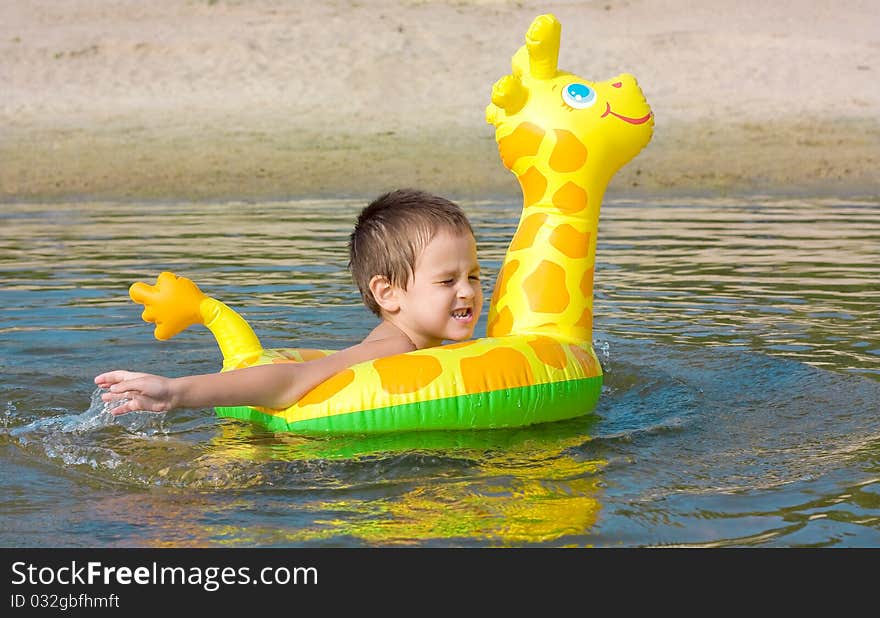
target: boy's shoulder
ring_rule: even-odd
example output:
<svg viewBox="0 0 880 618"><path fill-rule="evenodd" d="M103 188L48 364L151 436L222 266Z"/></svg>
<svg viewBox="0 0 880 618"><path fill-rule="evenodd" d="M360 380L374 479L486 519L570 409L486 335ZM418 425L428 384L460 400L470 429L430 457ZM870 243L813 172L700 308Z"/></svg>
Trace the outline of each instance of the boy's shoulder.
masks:
<svg viewBox="0 0 880 618"><path fill-rule="evenodd" d="M398 350L392 353L404 353L418 349L404 332L386 320L383 320L365 337L359 345L370 346L376 348L386 348L390 350Z"/></svg>

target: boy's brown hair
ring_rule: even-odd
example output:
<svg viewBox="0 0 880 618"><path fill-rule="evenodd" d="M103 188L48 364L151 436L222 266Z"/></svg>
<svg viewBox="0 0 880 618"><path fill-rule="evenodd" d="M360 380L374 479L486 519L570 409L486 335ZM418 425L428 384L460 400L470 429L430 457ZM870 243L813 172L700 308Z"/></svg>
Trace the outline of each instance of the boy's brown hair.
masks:
<svg viewBox="0 0 880 618"><path fill-rule="evenodd" d="M466 216L459 206L447 199L414 189L399 189L381 195L364 208L359 215L349 241L349 269L367 307L376 315L380 317L380 308L369 289L370 280L377 275L386 276L392 285L406 288L415 268L416 261L421 252L439 231L444 230L456 234L468 233L473 235L473 230Z"/></svg>

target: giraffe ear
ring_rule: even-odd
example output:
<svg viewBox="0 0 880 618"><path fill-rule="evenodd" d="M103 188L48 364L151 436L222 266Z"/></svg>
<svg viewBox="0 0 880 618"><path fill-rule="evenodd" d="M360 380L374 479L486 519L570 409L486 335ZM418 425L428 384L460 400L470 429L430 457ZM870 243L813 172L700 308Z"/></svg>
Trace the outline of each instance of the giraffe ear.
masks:
<svg viewBox="0 0 880 618"><path fill-rule="evenodd" d="M517 113L524 105L528 97L528 91L523 84L519 77L515 75L506 75L500 79L493 85L491 99L493 104L499 108L503 109L508 116Z"/></svg>

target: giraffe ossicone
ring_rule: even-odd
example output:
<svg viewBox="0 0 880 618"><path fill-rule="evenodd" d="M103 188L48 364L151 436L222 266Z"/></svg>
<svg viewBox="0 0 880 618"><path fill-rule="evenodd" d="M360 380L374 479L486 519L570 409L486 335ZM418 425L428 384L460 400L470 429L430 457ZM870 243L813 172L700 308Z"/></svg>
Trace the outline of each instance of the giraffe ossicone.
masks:
<svg viewBox="0 0 880 618"><path fill-rule="evenodd" d="M521 48L512 56L512 72L495 82L485 117L494 127L502 163L518 178L523 194L523 214L498 275L490 305L486 337L360 363L334 375L284 411L251 407L217 408L218 415L257 422L271 430L310 434L354 433L518 427L576 417L593 412L601 390L602 370L592 345L593 276L600 205L610 178L650 141L654 116L633 76L624 74L603 82L593 82L557 69L562 27L553 15L541 15L532 22ZM223 371L260 364L300 362L330 354L330 350L264 349L246 320L222 302L204 295L190 280L163 272L153 287L138 282L129 290L134 301L145 304L143 319L156 324L156 338L169 339L196 322L206 325L216 338L223 357Z"/></svg>

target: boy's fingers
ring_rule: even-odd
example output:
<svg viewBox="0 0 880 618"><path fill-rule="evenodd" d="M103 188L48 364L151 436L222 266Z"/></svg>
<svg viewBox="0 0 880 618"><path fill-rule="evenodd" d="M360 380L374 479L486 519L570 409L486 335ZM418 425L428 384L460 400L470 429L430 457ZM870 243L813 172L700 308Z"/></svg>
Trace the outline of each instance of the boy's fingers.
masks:
<svg viewBox="0 0 880 618"><path fill-rule="evenodd" d="M115 392L109 391L102 394L101 397L102 401L110 403L126 399L130 399L132 396L129 391Z"/></svg>
<svg viewBox="0 0 880 618"><path fill-rule="evenodd" d="M134 412L148 412L156 414L163 413L162 410L153 409L154 405L147 400L142 400L138 396L107 410L114 416L118 416Z"/></svg>
<svg viewBox="0 0 880 618"><path fill-rule="evenodd" d="M95 383L115 383L135 375L134 373L126 370L115 370L101 374L95 378Z"/></svg>
<svg viewBox="0 0 880 618"><path fill-rule="evenodd" d="M122 389L129 389L131 385L135 384L143 377L147 374L133 372L125 370L115 370L97 376L94 381L103 388L118 392Z"/></svg>
<svg viewBox="0 0 880 618"><path fill-rule="evenodd" d="M150 383L147 379L150 374L120 370L116 370L99 375L95 379L95 383L105 390L101 395L101 399L107 404L117 404L108 410L112 415L117 416L138 411L159 412L155 408L161 408L158 403L142 391L142 387L149 387Z"/></svg>
<svg viewBox="0 0 880 618"><path fill-rule="evenodd" d="M118 393L123 394L129 392L135 392L140 393L143 380L136 378L121 381L111 385L109 389L110 393Z"/></svg>
<svg viewBox="0 0 880 618"><path fill-rule="evenodd" d="M133 401L128 401L110 409L109 412L114 416L119 416L133 412L137 410L137 406L132 407Z"/></svg>
<svg viewBox="0 0 880 618"><path fill-rule="evenodd" d="M109 409L109 412L114 416L119 416L143 409L135 403L134 400L130 400Z"/></svg>
<svg viewBox="0 0 880 618"><path fill-rule="evenodd" d="M132 395L129 393L121 393L119 394L106 394L101 397L105 403L109 404L109 408L106 408L112 415L117 416L138 411L150 411L151 404L148 399L145 399L138 395Z"/></svg>
<svg viewBox="0 0 880 618"><path fill-rule="evenodd" d="M95 384L104 384L108 383L111 379L111 374L114 372L108 372L97 375L94 379Z"/></svg>

